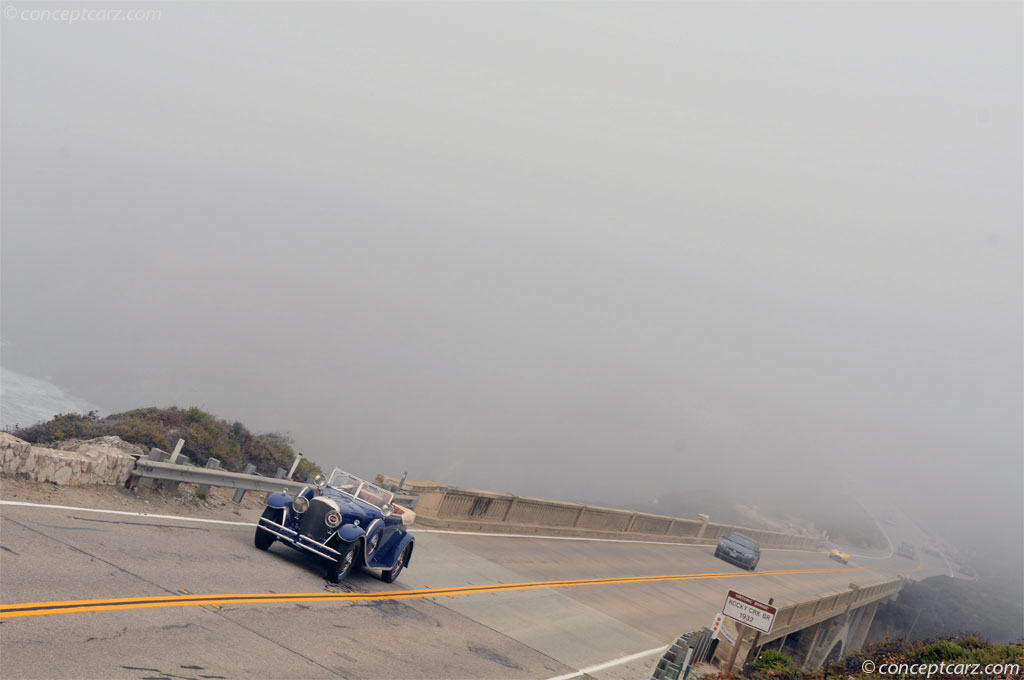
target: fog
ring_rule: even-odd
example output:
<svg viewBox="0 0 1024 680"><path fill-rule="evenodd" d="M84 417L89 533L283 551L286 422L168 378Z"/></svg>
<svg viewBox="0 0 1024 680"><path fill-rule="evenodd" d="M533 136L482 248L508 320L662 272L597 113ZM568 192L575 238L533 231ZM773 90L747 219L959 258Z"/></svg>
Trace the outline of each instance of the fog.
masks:
<svg viewBox="0 0 1024 680"><path fill-rule="evenodd" d="M634 503L677 488L716 487L757 498L815 487L894 498L926 520L1018 561L1022 550L1022 9L1019 3L546 3L155 4L160 16L148 21L49 21L6 12L2 27L2 362L7 369L50 380L111 412L144 406L195 405L259 431L284 431L319 465L557 498Z"/></svg>

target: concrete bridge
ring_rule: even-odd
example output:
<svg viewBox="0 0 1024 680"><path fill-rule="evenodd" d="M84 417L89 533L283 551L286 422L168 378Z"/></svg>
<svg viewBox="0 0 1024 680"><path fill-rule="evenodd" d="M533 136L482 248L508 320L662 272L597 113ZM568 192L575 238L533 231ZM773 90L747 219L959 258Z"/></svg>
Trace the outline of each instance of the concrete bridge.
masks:
<svg viewBox="0 0 1024 680"><path fill-rule="evenodd" d="M928 573L895 556L855 557L849 566L830 561L812 538L766 532L755 534L764 546L758 571L747 572L713 557L713 543L732 528L703 519L676 518L446 487L421 495L414 563L391 585L368 573L355 574L338 589L325 588L321 562L277 545L262 553L251 542L259 507L221 520L193 519L161 503L162 514L116 486L117 511L63 506L56 496L43 505L0 503L4 551L0 551L0 604L94 602L97 611L4 619L0 639L6 674L15 677L135 678L200 666L207 677L499 677L533 679L589 677L614 680L646 676L670 642L683 632L709 625L730 588L765 602L772 597L781 610L771 636L739 638L736 658L745 659L766 646L781 646L808 666L861 644L877 603L896 594L902 572ZM133 609L132 598L182 595L233 594L233 601L193 606L185 598L158 609ZM311 600L338 590L338 600ZM718 655L732 653L724 639ZM360 602L345 601L348 593L361 596Z"/></svg>
<svg viewBox="0 0 1024 680"><path fill-rule="evenodd" d="M748 528L711 522L707 515L686 519L456 487L435 482L410 482L405 486L421 496L417 504L418 522L424 526L457 530L545 536L623 539L703 545L713 545L723 536L734 530L756 539L765 548L784 548L826 552L818 538ZM742 629L729 620L715 655L715 663L726 668L731 660L739 665L756 658L762 649L777 648L806 668L817 668L827 661L861 649L879 603L896 598L905 578L894 574L860 574L855 566L849 574L858 578L841 589L823 589L780 604L772 634L754 636L752 629ZM381 484L396 484L398 480L380 474L376 481Z"/></svg>
<svg viewBox="0 0 1024 680"><path fill-rule="evenodd" d="M751 629L741 627L730 620L725 626L730 635L721 640L715 654L717 664L727 668L734 659L737 666L753 660L765 649L777 649L795 660L801 667L812 669L862 648L879 604L895 599L906 580L902 576L874 581L865 579L863 585L852 581L847 589L816 595L803 601L787 603L780 607L771 633L758 635Z"/></svg>

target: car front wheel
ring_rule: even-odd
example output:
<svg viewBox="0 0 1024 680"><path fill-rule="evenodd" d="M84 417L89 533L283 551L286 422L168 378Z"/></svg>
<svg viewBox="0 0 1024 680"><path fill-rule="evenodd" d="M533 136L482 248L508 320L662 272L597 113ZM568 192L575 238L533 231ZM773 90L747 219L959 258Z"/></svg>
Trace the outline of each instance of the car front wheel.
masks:
<svg viewBox="0 0 1024 680"><path fill-rule="evenodd" d="M254 538L254 543L257 548L261 550L267 550L274 542L276 538L273 534L257 525ZM263 512L262 517L279 523L281 519L281 510L268 507Z"/></svg>
<svg viewBox="0 0 1024 680"><path fill-rule="evenodd" d="M336 562L333 562L328 566L326 579L331 583L337 584L350 574L355 565L358 556L360 544L358 540L349 544L342 550L342 554Z"/></svg>

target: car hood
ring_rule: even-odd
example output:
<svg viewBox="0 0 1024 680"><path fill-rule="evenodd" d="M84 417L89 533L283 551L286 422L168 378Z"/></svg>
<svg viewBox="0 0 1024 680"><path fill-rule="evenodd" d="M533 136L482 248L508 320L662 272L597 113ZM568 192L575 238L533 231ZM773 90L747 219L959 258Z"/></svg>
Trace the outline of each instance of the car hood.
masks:
<svg viewBox="0 0 1024 680"><path fill-rule="evenodd" d="M722 546L745 557L754 557L754 552L747 548L731 541L726 540L722 542Z"/></svg>
<svg viewBox="0 0 1024 680"><path fill-rule="evenodd" d="M371 505L355 499L345 494L328 489L322 495L334 502L342 515L344 523L351 524L358 520L361 526L366 527L374 520L382 517L380 510Z"/></svg>

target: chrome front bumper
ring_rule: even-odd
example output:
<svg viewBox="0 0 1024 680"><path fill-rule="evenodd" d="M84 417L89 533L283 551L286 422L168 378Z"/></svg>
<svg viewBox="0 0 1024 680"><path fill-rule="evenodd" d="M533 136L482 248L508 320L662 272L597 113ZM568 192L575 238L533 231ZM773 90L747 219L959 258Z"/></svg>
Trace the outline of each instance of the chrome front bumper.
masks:
<svg viewBox="0 0 1024 680"><path fill-rule="evenodd" d="M259 527L294 546L336 562L341 556L340 552L324 544L302 535L282 525L265 518L259 518Z"/></svg>

